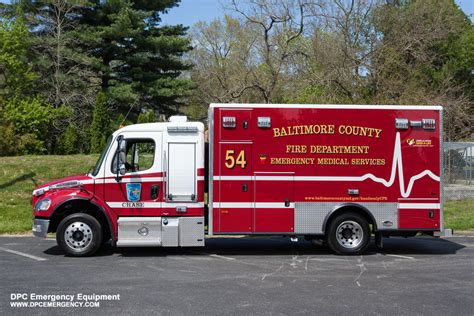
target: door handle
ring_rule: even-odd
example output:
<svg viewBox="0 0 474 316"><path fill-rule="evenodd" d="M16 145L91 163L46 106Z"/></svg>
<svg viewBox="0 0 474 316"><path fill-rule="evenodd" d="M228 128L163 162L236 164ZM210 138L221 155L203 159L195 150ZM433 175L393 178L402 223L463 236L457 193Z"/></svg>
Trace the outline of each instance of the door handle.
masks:
<svg viewBox="0 0 474 316"><path fill-rule="evenodd" d="M290 202L288 198L286 198L285 201L285 207L289 207L290 206Z"/></svg>
<svg viewBox="0 0 474 316"><path fill-rule="evenodd" d="M150 198L153 200L158 198L159 190L159 185L155 185L151 186L150 194Z"/></svg>
<svg viewBox="0 0 474 316"><path fill-rule="evenodd" d="M242 190L243 192L247 192L248 190L248 185L247 184L243 184L242 186Z"/></svg>

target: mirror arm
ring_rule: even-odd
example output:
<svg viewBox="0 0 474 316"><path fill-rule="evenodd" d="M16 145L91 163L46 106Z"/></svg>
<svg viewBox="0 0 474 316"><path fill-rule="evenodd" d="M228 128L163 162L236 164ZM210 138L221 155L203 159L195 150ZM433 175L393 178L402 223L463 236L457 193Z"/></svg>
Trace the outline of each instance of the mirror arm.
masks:
<svg viewBox="0 0 474 316"><path fill-rule="evenodd" d="M122 178L120 175L120 153L121 143L123 140L123 135L119 135L117 139L117 143L116 158L116 175L115 179L118 183L119 182L123 179Z"/></svg>

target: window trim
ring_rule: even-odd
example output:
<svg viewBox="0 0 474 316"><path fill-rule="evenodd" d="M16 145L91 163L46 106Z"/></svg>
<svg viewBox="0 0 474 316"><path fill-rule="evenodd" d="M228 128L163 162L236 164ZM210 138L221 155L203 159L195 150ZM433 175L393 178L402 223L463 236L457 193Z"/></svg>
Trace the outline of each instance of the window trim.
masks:
<svg viewBox="0 0 474 316"><path fill-rule="evenodd" d="M154 148L153 157L153 161L152 165L148 168L143 170L126 172L125 175L131 175L140 174L141 172L145 172L155 167L155 162L157 155L157 150L156 141L152 138L147 138L133 137L131 138L124 138L124 139L127 143L130 141L140 141L143 143L147 141L149 141L153 143ZM110 171L112 174L116 174L116 172L114 172L114 168L117 155L117 147L116 149L112 159L110 167Z"/></svg>

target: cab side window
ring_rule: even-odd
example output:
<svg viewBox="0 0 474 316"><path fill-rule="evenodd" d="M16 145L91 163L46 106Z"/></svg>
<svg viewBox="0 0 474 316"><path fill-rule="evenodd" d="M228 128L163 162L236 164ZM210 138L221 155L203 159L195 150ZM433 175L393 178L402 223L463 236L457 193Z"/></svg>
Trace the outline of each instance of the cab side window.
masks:
<svg viewBox="0 0 474 316"><path fill-rule="evenodd" d="M127 139L126 142L126 156L125 154L126 161L120 161L120 164L125 164L126 170L127 173L131 172L135 172L144 171L152 168L154 160L155 150L155 144L153 140L149 139ZM112 172L116 173L116 163L117 155L112 164Z"/></svg>

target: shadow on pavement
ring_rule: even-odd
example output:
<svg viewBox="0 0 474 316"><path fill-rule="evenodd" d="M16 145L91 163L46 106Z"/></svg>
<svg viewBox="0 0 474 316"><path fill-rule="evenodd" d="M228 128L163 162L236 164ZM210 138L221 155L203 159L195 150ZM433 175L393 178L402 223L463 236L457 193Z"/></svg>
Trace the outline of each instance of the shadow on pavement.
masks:
<svg viewBox="0 0 474 316"><path fill-rule="evenodd" d="M303 240L296 242L291 242L288 238L278 237L246 237L242 238L211 238L207 239L205 247L189 247L171 248L149 247L115 248L108 244L104 245L95 256L97 257L106 256L110 256L116 254L123 257L147 257L186 256L206 256L213 254L224 256L267 256L302 255L334 255L327 246L314 245L310 242ZM450 255L465 247L451 240L431 237L421 237L411 238L393 237L384 239L384 248L381 250L377 249L372 241L364 256L374 255L378 253L387 254L410 255ZM56 245L44 251L45 255L62 256L66 254Z"/></svg>

